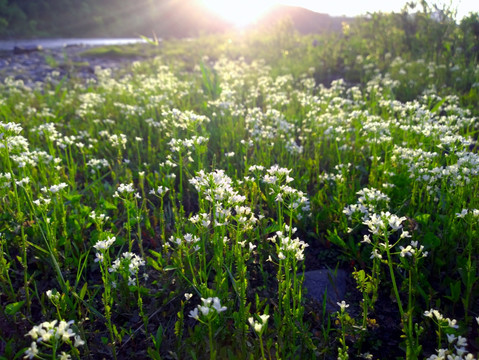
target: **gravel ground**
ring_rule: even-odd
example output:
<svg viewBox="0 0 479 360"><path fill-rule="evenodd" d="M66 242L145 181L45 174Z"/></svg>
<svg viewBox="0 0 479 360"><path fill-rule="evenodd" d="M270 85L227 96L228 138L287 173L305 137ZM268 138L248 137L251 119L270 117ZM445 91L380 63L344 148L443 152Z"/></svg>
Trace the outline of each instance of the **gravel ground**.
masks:
<svg viewBox="0 0 479 360"><path fill-rule="evenodd" d="M55 72L59 73L60 78L64 76L72 76L86 80L95 77L94 71L95 67L108 68L115 69L128 62L135 60L130 58L85 57L79 55L92 46L77 45L60 48L48 49L21 54L16 54L13 50L9 51L4 51L0 53L0 82L4 82L6 77L12 77L16 80L22 80L26 86L32 87L37 82L44 82L46 78Z"/></svg>

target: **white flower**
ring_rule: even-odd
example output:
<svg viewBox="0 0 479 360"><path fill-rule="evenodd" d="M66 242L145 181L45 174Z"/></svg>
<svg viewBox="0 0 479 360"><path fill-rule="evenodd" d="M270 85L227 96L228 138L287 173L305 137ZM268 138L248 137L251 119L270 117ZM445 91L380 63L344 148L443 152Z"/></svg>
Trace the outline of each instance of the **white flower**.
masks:
<svg viewBox="0 0 479 360"><path fill-rule="evenodd" d="M74 340L74 347L78 347L84 345L85 343L85 341L81 339L82 338L78 335L75 335Z"/></svg>
<svg viewBox="0 0 479 360"><path fill-rule="evenodd" d="M430 309L428 312L427 309L424 313L424 316L431 318L433 317L433 309Z"/></svg>
<svg viewBox="0 0 479 360"><path fill-rule="evenodd" d="M262 327L263 329L263 324L256 321L255 321L253 317L249 317L248 320L251 326L254 328L255 332L260 333L261 333Z"/></svg>
<svg viewBox="0 0 479 360"><path fill-rule="evenodd" d="M70 360L71 358L71 356L63 351L59 357L60 360Z"/></svg>
<svg viewBox="0 0 479 360"><path fill-rule="evenodd" d="M402 228L402 224L400 224L408 218L404 217L399 217L393 214L392 213L389 217L388 222L393 231L396 231Z"/></svg>
<svg viewBox="0 0 479 360"><path fill-rule="evenodd" d="M344 310L349 307L349 303L348 305L344 300L342 301L340 302L342 303L337 302L337 305L341 308L339 309Z"/></svg>
<svg viewBox="0 0 479 360"><path fill-rule="evenodd" d="M199 305L198 308L201 312L203 315L207 316L209 314L210 310L211 309L207 306L203 306Z"/></svg>
<svg viewBox="0 0 479 360"><path fill-rule="evenodd" d="M94 246L95 249L100 250L106 250L116 241L116 237L112 236L113 237L108 237L107 239L102 241L98 241Z"/></svg>
<svg viewBox="0 0 479 360"><path fill-rule="evenodd" d="M255 331L256 333L261 334L263 330L264 325L266 325L269 315L264 314L259 316L261 320L261 322L255 321L256 320L252 317L250 317L249 316L248 321Z"/></svg>
<svg viewBox="0 0 479 360"><path fill-rule="evenodd" d="M400 246L401 251L400 254L401 257L410 256L413 254L414 250L411 245L407 245L405 249L403 246Z"/></svg>
<svg viewBox="0 0 479 360"><path fill-rule="evenodd" d="M39 326L34 326L27 334L35 340L39 338L42 329L41 325Z"/></svg>
<svg viewBox="0 0 479 360"><path fill-rule="evenodd" d="M381 259L382 259L382 255L379 253L377 249L374 249L371 253L370 259L376 258Z"/></svg>
<svg viewBox="0 0 479 360"><path fill-rule="evenodd" d="M364 235L363 238L364 239L360 242L363 243L371 244L371 242L370 235Z"/></svg>
<svg viewBox="0 0 479 360"><path fill-rule="evenodd" d="M468 211L468 209L461 209L463 210L459 213L457 213L455 214L457 218L463 218L467 215Z"/></svg>
<svg viewBox="0 0 479 360"><path fill-rule="evenodd" d="M219 313L224 311L227 310L227 307L223 306L223 307L221 306L219 298L215 297L214 299L213 297L213 303L212 305L215 310Z"/></svg>
<svg viewBox="0 0 479 360"><path fill-rule="evenodd" d="M198 308L197 306L196 308L191 311L190 310L189 317L195 318L193 319L197 320L199 319Z"/></svg>
<svg viewBox="0 0 479 360"><path fill-rule="evenodd" d="M260 317L263 324L265 324L269 318L270 316L271 315L264 314L259 316Z"/></svg>
<svg viewBox="0 0 479 360"><path fill-rule="evenodd" d="M467 339L465 337L459 336L458 336L456 345L460 347L466 347L467 345Z"/></svg>
<svg viewBox="0 0 479 360"><path fill-rule="evenodd" d="M450 344L454 342L457 339L455 335L453 334L445 334L447 335L447 339Z"/></svg>
<svg viewBox="0 0 479 360"><path fill-rule="evenodd" d="M97 252L95 255L96 255L96 260L95 258L94 262L103 262L104 258L103 254Z"/></svg>
<svg viewBox="0 0 479 360"><path fill-rule="evenodd" d="M56 193L63 189L67 187L67 184L65 183L59 183L61 184L51 186L49 190L52 193Z"/></svg>
<svg viewBox="0 0 479 360"><path fill-rule="evenodd" d="M33 359L39 352L38 347L37 349L37 344L34 342L32 342L30 347L25 351L25 354L24 359Z"/></svg>

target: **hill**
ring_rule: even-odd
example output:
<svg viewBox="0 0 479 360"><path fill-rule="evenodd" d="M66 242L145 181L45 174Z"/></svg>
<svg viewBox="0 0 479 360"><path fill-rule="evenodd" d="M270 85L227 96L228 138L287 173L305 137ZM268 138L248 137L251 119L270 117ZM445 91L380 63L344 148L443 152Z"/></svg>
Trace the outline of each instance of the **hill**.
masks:
<svg viewBox="0 0 479 360"><path fill-rule="evenodd" d="M277 5L260 18L255 25L258 26L267 26L276 23L282 19L289 18L292 22L296 30L303 34L335 32L342 31L342 22L351 22L354 18L344 17L335 17L325 14L312 11L304 8L284 5Z"/></svg>
<svg viewBox="0 0 479 360"><path fill-rule="evenodd" d="M198 0L104 0L100 2L92 0L77 1L73 0L38 0L34 2L22 0L14 1L0 1L0 37L6 39L18 38L59 37L126 37L155 34L160 37L167 38L172 37L181 38L228 31L234 29L233 25L208 9ZM284 18L290 18L298 31L302 33L312 33L340 31L342 22L349 19L342 17L333 17L298 7L284 6L275 6L252 26L267 27Z"/></svg>

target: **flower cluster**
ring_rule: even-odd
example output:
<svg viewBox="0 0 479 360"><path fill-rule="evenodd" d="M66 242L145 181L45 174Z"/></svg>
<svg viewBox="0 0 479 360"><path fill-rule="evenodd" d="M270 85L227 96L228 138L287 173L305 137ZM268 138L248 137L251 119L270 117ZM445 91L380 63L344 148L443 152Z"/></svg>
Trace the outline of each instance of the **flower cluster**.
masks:
<svg viewBox="0 0 479 360"><path fill-rule="evenodd" d="M276 244L278 257L281 260L285 260L287 256L291 256L298 261L304 260L304 252L305 248L309 246L308 244L298 238L292 239L290 236L286 235L281 231L277 231L275 235L267 239ZM296 232L296 227L291 230L292 235Z"/></svg>
<svg viewBox="0 0 479 360"><path fill-rule="evenodd" d="M200 240L201 239L197 236L190 233L186 233L182 238L171 236L169 240L170 242L179 246L183 244L187 246L188 247L192 246L194 251L198 251L200 248L197 244Z"/></svg>
<svg viewBox="0 0 479 360"><path fill-rule="evenodd" d="M210 297L208 298L201 298L203 304L198 306L189 313L189 317L196 319L194 320L199 320L201 315L205 317L209 318L209 316L214 316L214 314L218 314L227 310L227 307L221 305L219 297Z"/></svg>
<svg viewBox="0 0 479 360"><path fill-rule="evenodd" d="M66 183L59 183L61 184L53 185L49 188L43 187L41 190L41 191L47 193L45 192L50 192L53 194L60 192L62 190L68 186Z"/></svg>
<svg viewBox="0 0 479 360"><path fill-rule="evenodd" d="M388 204L390 200L388 196L379 190L374 188L364 188L359 191L355 194L359 195L357 203L345 206L343 210L343 213L348 216L348 220L352 220L353 215L357 213L363 214L362 215L363 222L367 219L370 213L373 213L379 210Z"/></svg>
<svg viewBox="0 0 479 360"><path fill-rule="evenodd" d="M112 236L110 237L109 237L105 240L98 241L93 247L97 250L95 262L103 262L104 258L104 254L111 246L116 240L116 237Z"/></svg>
<svg viewBox="0 0 479 360"><path fill-rule="evenodd" d="M264 332L265 327L270 316L271 315L264 314L263 315L259 315L260 321L257 321L253 318L255 317L249 317L248 320L249 324L253 327L254 331L260 335Z"/></svg>
<svg viewBox="0 0 479 360"><path fill-rule="evenodd" d="M459 360L476 360L473 354L467 352L466 348L467 346L467 339L464 337L455 335L454 330L458 329L457 321L454 319L450 319L443 316L438 310L430 309L429 311L425 311L423 316L433 319L439 328L444 330L447 336L448 347L446 348L437 349L437 354L433 354L425 360L438 360L442 359ZM479 318L476 318L477 321L479 325Z"/></svg>
<svg viewBox="0 0 479 360"><path fill-rule="evenodd" d="M36 344L44 344L47 348L51 348L53 346L58 349L61 345L63 343L67 344L76 348L84 344L84 342L79 335L78 336L70 326L75 322L72 320L67 322L55 320L51 322L44 322L39 325L34 326L27 334L29 336L34 340L29 348L25 352L25 359L32 359L40 354L40 350ZM60 358L65 359L69 359L69 355L63 352ZM71 337L75 341L72 343Z"/></svg>
<svg viewBox="0 0 479 360"><path fill-rule="evenodd" d="M117 272L124 270L125 273L128 274L128 286L136 286L136 279L139 272L140 267L145 265L145 261L141 257L136 254L129 252L124 252L121 257L112 262L112 266L108 270L110 273Z"/></svg>
<svg viewBox="0 0 479 360"><path fill-rule="evenodd" d="M302 191L295 189L288 185L290 183L294 180L289 174L293 170L280 167L278 165L274 165L267 169L262 181L270 186L270 191L269 189L270 195L275 196L275 201L284 204L289 211L300 211L306 213L308 213L310 209L310 204L309 200ZM296 215L300 220L302 218L302 214L298 212Z"/></svg>
<svg viewBox="0 0 479 360"><path fill-rule="evenodd" d="M479 209L461 209L463 210L459 213L457 213L455 214L456 218L464 218L469 214L470 214L474 217L479 217Z"/></svg>
<svg viewBox="0 0 479 360"><path fill-rule="evenodd" d="M129 196L129 195L135 192L134 185L131 183L127 184L121 183L113 195L114 198L120 198L122 197L120 196L125 194L128 198ZM135 198L141 198L138 192L134 194Z"/></svg>
<svg viewBox="0 0 479 360"><path fill-rule="evenodd" d="M381 212L380 215L374 213L370 215L367 219L363 221L363 224L368 226L370 232L375 235L381 235L387 232L391 233L403 228L402 223L408 218L404 217L400 217L387 211L388 212ZM409 235L407 232L402 232L407 234L402 237L405 237Z"/></svg>

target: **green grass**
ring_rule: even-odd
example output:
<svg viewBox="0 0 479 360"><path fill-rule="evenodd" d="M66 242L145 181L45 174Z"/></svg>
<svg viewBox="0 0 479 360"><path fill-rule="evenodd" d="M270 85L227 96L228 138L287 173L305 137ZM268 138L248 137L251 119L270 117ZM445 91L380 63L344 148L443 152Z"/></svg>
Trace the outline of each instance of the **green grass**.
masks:
<svg viewBox="0 0 479 360"><path fill-rule="evenodd" d="M145 58L152 57L158 54L158 47L151 44L130 44L128 45L111 45L91 48L80 53L80 56L89 57L93 57L120 58Z"/></svg>
<svg viewBox="0 0 479 360"><path fill-rule="evenodd" d="M311 46L310 38L297 36L290 42L276 36L231 39L227 36L164 43L151 49L152 58L134 62L115 74L108 70L96 70L96 80L56 79L32 90L9 78L1 85L0 118L0 234L0 343L6 359L23 357L58 358L63 352L75 358L281 359L356 358L369 354L374 358L426 358L444 348L448 354L477 351L478 302L477 237L479 159L477 152L477 93L460 84L479 81L478 68L468 64L456 70L424 60L391 58L386 65L369 58L342 72L351 78L322 84L326 59L320 49ZM308 299L302 284L304 271L327 267L338 267L351 274L351 287L335 313L327 313L325 304ZM147 54L143 46L95 48L96 54ZM281 46L274 56L266 51Z"/></svg>

